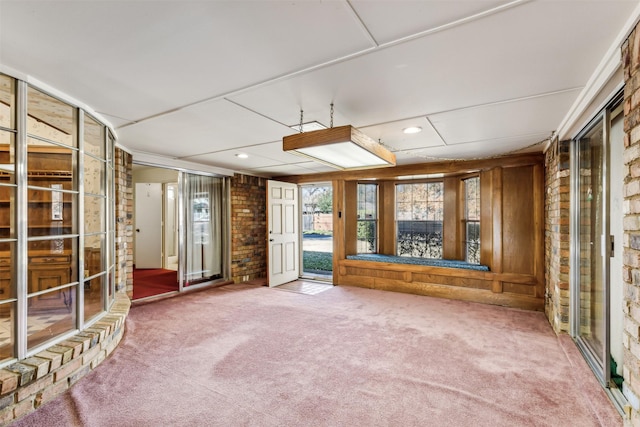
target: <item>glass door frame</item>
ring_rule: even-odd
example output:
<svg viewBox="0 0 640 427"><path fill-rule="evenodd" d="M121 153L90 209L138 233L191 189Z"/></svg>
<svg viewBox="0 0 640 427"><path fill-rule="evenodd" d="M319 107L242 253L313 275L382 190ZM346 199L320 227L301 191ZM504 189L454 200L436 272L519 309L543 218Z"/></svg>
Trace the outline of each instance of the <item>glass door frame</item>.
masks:
<svg viewBox="0 0 640 427"><path fill-rule="evenodd" d="M178 286L180 292L202 288L218 282L225 282L229 280L231 271L230 262L231 232L230 182L226 177L209 173L196 172L191 170L178 169L178 193L177 197L178 213ZM221 178L221 234L220 238L221 250L221 277L203 281L188 285L185 276L189 273L187 267L187 244L186 233L188 233L186 215L190 208L190 203L187 203L187 198L186 181L189 175L196 175L217 178Z"/></svg>
<svg viewBox="0 0 640 427"><path fill-rule="evenodd" d="M177 234L178 244L178 268L177 272L178 280L178 292L195 290L209 286L213 283L220 282L225 282L230 279L231 269L231 259L230 255L231 241L231 214L230 177L214 173L203 172L185 168L134 159L133 164L156 168L174 170L178 172L176 201L177 207L177 223L178 230ZM186 205L184 193L185 190L184 179L185 174L200 175L222 178L222 201L223 205L222 210L222 234L221 238L222 248L222 278L186 286L184 278L186 270L186 241L185 237L186 223L185 213Z"/></svg>
<svg viewBox="0 0 640 427"><path fill-rule="evenodd" d="M333 208L334 204L333 201L335 189L333 181L321 181L319 182L307 183L298 185L299 214L299 251L300 267L299 278L323 282L329 282L333 283L334 274L332 269L331 274L326 275L305 273L304 266L304 215L305 210L303 194L303 187L327 187L331 189L332 223L332 251L331 249L332 261L335 254L334 233Z"/></svg>
<svg viewBox="0 0 640 427"><path fill-rule="evenodd" d="M622 101L622 93L618 93L613 98L589 123L571 142L570 159L571 168L570 189L570 334L599 381L605 388L609 388L611 379L610 362L611 352L610 337L610 255L612 244L610 225L610 167L610 131L611 113ZM602 205L599 210L602 220L602 228L600 238L601 280L603 285L602 306L604 333L601 354L585 339L581 335L580 331L581 321L581 259L580 228L581 224L580 209L580 154L579 141L586 135L593 131L598 125L602 125L602 136L603 140L602 153Z"/></svg>

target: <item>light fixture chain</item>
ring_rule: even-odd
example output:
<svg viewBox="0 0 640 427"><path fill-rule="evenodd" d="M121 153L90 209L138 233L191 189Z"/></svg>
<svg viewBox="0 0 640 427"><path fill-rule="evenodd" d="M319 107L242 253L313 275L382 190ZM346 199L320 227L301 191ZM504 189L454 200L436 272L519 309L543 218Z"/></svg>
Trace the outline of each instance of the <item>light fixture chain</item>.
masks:
<svg viewBox="0 0 640 427"><path fill-rule="evenodd" d="M334 106L333 101L330 105L330 128L333 128L334 114Z"/></svg>
<svg viewBox="0 0 640 427"><path fill-rule="evenodd" d="M303 133L303 111L301 108L300 113L299 133Z"/></svg>

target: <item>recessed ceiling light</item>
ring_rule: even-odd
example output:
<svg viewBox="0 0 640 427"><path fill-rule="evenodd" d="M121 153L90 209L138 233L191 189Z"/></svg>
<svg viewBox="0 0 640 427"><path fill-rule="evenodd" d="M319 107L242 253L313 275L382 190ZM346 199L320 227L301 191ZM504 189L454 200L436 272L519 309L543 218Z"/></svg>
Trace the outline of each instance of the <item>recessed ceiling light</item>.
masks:
<svg viewBox="0 0 640 427"><path fill-rule="evenodd" d="M413 134L418 133L422 131L422 128L417 126L412 126L403 129L403 133L408 134Z"/></svg>
<svg viewBox="0 0 640 427"><path fill-rule="evenodd" d="M238 153L240 154L236 154L236 158L237 157L241 159L245 159L249 157L247 154L243 153Z"/></svg>

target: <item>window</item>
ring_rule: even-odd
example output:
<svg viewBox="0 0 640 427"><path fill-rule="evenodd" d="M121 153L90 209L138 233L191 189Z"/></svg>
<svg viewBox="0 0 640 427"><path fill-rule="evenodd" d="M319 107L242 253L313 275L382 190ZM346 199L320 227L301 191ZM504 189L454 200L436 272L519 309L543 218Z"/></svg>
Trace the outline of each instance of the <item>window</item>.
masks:
<svg viewBox="0 0 640 427"><path fill-rule="evenodd" d="M59 340L75 330L82 330L97 320L108 309L114 298L115 257L112 249L115 241L113 190L113 148L115 140L105 125L78 108L22 81L0 74L0 327L0 364L13 363L12 359L22 359Z"/></svg>
<svg viewBox="0 0 640 427"><path fill-rule="evenodd" d="M396 185L396 207L397 241L396 253L400 256L431 258L442 258L443 241L442 237L443 223L444 188L442 182L429 182L427 183L420 183L400 184Z"/></svg>
<svg viewBox="0 0 640 427"><path fill-rule="evenodd" d="M377 253L377 237L378 207L377 199L378 199L378 184L357 184L357 253Z"/></svg>
<svg viewBox="0 0 640 427"><path fill-rule="evenodd" d="M464 236L465 260L469 263L480 264L480 196L479 177L477 176L463 180L464 192L464 223L465 225Z"/></svg>

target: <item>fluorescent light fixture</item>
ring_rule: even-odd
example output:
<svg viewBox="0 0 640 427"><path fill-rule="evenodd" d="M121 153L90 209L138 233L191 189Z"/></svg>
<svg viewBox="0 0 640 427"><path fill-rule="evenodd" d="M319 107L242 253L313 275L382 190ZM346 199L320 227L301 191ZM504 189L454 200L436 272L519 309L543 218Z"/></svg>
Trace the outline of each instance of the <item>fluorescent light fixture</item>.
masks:
<svg viewBox="0 0 640 427"><path fill-rule="evenodd" d="M249 157L248 154L244 153L238 153L240 154L236 154L235 156L241 159L247 159Z"/></svg>
<svg viewBox="0 0 640 427"><path fill-rule="evenodd" d="M417 126L412 126L403 129L403 133L408 134L413 134L418 133L422 131L422 128Z"/></svg>
<svg viewBox="0 0 640 427"><path fill-rule="evenodd" d="M303 123L302 126L302 132L307 132L326 129L326 126L325 126L320 123L316 121L312 121L312 122ZM289 127L294 130L299 132L300 130L300 126L298 123L297 125L293 125Z"/></svg>
<svg viewBox="0 0 640 427"><path fill-rule="evenodd" d="M388 150L382 145L351 126L347 125L339 127L300 133L283 138L283 150L304 156L339 169L360 169L395 166L396 162L395 155Z"/></svg>
<svg viewBox="0 0 640 427"><path fill-rule="evenodd" d="M422 174L416 175L400 176L396 179L400 180L404 180L425 179L443 178L445 173L434 173L432 174Z"/></svg>

